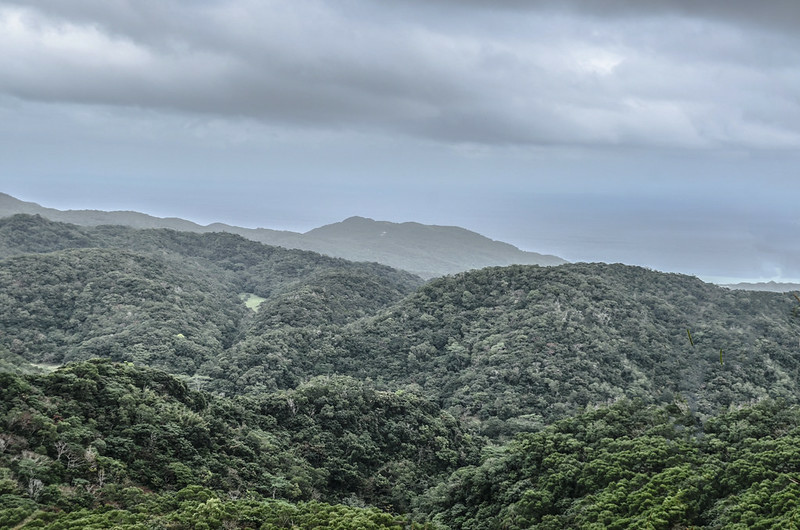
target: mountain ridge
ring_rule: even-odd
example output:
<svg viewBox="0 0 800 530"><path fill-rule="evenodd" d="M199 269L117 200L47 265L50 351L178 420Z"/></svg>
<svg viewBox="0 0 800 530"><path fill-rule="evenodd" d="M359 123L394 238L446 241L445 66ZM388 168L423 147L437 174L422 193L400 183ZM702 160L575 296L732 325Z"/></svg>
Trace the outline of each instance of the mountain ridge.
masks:
<svg viewBox="0 0 800 530"><path fill-rule="evenodd" d="M489 267L425 281L378 263L356 263L311 252L264 245L230 233L207 234L116 226L81 227L22 214L0 220L0 414L0 528L30 528L179 526L246 527L275 521L308 527L375 528L431 528L734 527L793 527L800 493L795 478L800 460L800 409L798 405L800 310L793 295L725 289L690 276L619 264ZM397 227L357 218L348 220L379 240ZM256 313L240 299L248 293L264 299ZM50 373L53 364L74 360Z"/></svg>
<svg viewBox="0 0 800 530"><path fill-rule="evenodd" d="M426 279L489 266L500 266L516 264L545 265L559 265L567 261L556 256L524 251L508 243L494 240L464 228L452 226L426 225L414 222L396 223L355 216L301 233L263 228L245 228L217 222L205 226L187 220L174 217L161 218L134 211L60 210L21 200L0 192L0 219L21 213L41 216L49 220L74 224L81 226L120 225L136 228L164 228L195 233L226 232L236 234L261 243L293 249L307 250L354 261L372 261L411 272Z"/></svg>

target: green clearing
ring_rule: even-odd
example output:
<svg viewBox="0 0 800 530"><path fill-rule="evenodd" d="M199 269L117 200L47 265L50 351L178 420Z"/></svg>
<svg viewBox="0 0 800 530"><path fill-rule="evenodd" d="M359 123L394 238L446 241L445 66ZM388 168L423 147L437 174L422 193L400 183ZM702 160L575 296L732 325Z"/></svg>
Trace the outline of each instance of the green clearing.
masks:
<svg viewBox="0 0 800 530"><path fill-rule="evenodd" d="M252 293L240 293L239 297L245 304L249 308L254 311L258 311L259 307L266 299L262 297L256 295Z"/></svg>
<svg viewBox="0 0 800 530"><path fill-rule="evenodd" d="M61 364L43 363L29 363L35 367L41 369L48 373L53 372L62 366Z"/></svg>

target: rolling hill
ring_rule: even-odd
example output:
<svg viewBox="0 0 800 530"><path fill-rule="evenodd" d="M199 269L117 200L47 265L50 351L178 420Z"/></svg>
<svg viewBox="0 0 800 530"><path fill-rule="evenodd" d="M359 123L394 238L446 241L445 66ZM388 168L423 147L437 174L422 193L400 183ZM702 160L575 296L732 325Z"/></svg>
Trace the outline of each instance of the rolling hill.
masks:
<svg viewBox="0 0 800 530"><path fill-rule="evenodd" d="M214 528L321 526L348 528L400 528L415 524L430 528L699 527L790 527L799 514L800 305L792 294L725 289L691 277L617 264L514 265L469 271L429 281L376 263L357 263L312 252L267 246L234 234L65 224L28 214L0 219L0 431L0 528L141 527L146 524L189 529L199 521ZM366 235L374 222L351 219Z"/></svg>
<svg viewBox="0 0 800 530"><path fill-rule="evenodd" d="M569 264L556 267L517 266L482 269L432 281L401 301L377 314L336 329L301 328L252 336L226 351L207 374L222 382L227 375L238 391L247 391L248 385L290 385L312 375L341 374L374 381L384 388L414 388L431 397L456 416L477 423L486 434L494 436L535 429L591 405L634 397L653 403L668 403L682 398L699 414L712 414L731 405L772 397L796 401L799 395L800 367L798 301L786 294L730 290L702 282L696 278L623 265ZM263 359L272 359L266 372Z"/></svg>
<svg viewBox="0 0 800 530"><path fill-rule="evenodd" d="M402 298L422 283L418 277L374 263L354 263L309 252L266 246L229 233L198 234L162 229L139 230L118 226L82 227L49 221L39 216L19 215L0 220L0 256L10 256L0 262L0 347L31 362L60 363L99 357L130 361L192 376L201 364L214 359L247 333L251 325L262 326L290 300L294 302L293 314L310 310L315 316L324 313L341 324L372 313ZM239 296L248 292L265 299L264 310L253 315ZM329 299L333 305L322 308Z"/></svg>
<svg viewBox="0 0 800 530"><path fill-rule="evenodd" d="M436 279L423 286L415 276L376 264L354 263L305 251L268 247L231 234L197 234L167 230L137 230L120 226L77 227L26 215L0 220L0 253L91 245L85 248L16 256L0 261L2 303L0 346L33 362L59 362L102 356L155 366L202 379L210 390L233 394L290 389L313 377L339 375L371 380L383 389L415 388L493 437L534 429L589 405L636 397L655 403L684 399L699 413L710 414L730 405L768 398L797 399L800 368L798 301L789 294L724 289L690 277L623 265L569 264L554 267L518 266L488 268ZM239 295L249 292L264 299L257 312L247 310Z"/></svg>

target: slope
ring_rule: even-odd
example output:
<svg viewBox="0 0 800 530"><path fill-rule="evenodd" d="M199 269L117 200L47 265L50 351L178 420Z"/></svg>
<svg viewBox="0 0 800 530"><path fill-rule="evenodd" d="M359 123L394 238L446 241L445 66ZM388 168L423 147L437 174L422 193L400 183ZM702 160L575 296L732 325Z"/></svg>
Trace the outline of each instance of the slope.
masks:
<svg viewBox="0 0 800 530"><path fill-rule="evenodd" d="M232 286L198 267L180 266L165 260L118 250L96 249L78 249L39 255L25 255L0 261L0 345L28 360L37 362L58 363L94 357L106 357L166 368L178 373L194 373L198 366L231 344L240 322L246 313Z"/></svg>
<svg viewBox="0 0 800 530"><path fill-rule="evenodd" d="M579 528L659 528L796 528L800 514L800 408L785 403L768 401L723 413L702 423L679 403L661 407L649 407L640 402L622 402L586 412L553 425L538 433L521 435L502 450L487 456L481 466L464 468L427 496L424 511L440 524L453 529L535 528L546 529Z"/></svg>
<svg viewBox="0 0 800 530"><path fill-rule="evenodd" d="M422 390L457 416L479 422L487 434L498 435L536 428L592 404L609 402L624 397L638 397L651 402L669 402L682 395L693 409L707 415L726 406L774 396L797 400L800 376L799 325L795 299L787 295L729 290L701 282L695 278L620 265L576 264L553 267L517 266L486 269L434 280L389 310L328 333L299 331L283 342L252 337L219 361L232 369L232 377L241 377L248 366L264 370L263 377L277 377L279 386L319 373L337 373L371 380L389 389L411 385Z"/></svg>
<svg viewBox="0 0 800 530"><path fill-rule="evenodd" d="M190 390L184 383L160 371L104 361L73 363L48 375L23 377L0 373L0 416L6 419L0 427L0 511L26 498L69 511L87 507L141 504L147 492L166 493L191 487L187 494L212 493L236 498L340 501L381 506L397 512L408 511L411 502L429 486L440 481L460 466L476 463L480 444L464 433L457 421L434 405L415 396L381 392L359 382L340 378L314 380L293 391L247 399L225 399Z"/></svg>
<svg viewBox="0 0 800 530"><path fill-rule="evenodd" d="M56 363L99 356L128 360L191 375L202 364L215 358L246 334L252 323L262 330L277 326L282 312L295 318L305 311L308 319L319 320L322 315L340 324L372 313L402 298L422 282L411 274L373 263L354 263L309 252L270 247L230 234L196 234L166 230L139 230L117 226L83 227L48 221L40 217L20 215L0 220L0 255L17 255L0 262L0 294L4 303L0 311L0 344L31 361ZM266 309L255 316L240 300L239 293L253 293L267 300Z"/></svg>
<svg viewBox="0 0 800 530"><path fill-rule="evenodd" d="M493 240L459 227L427 225L416 223L394 223L358 217L352 217L340 222L314 229L304 234L309 248L327 254L356 260L375 261L413 272L425 278L457 273L469 269L516 264L556 265L566 263L563 259L553 256L523 251L509 244Z"/></svg>

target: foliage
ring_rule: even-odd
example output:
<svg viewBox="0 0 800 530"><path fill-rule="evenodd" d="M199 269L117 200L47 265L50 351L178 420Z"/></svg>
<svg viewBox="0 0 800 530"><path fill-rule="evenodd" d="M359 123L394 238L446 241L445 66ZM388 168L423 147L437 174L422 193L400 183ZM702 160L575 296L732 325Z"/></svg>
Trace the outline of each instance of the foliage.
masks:
<svg viewBox="0 0 800 530"><path fill-rule="evenodd" d="M57 530L95 528L99 529L114 528L129 530L143 530L155 528L185 529L258 528L269 530L300 528L328 528L362 530L399 530L408 527L404 519L378 510L314 502L289 503L285 501L255 498L234 500L220 496L207 489L196 486L190 486L177 492L164 493L159 495L147 494L136 488L128 488L119 492L115 504L75 510L68 512L37 509L30 505L16 509L0 509L0 525L7 527L16 524L16 528L40 528L46 530Z"/></svg>
<svg viewBox="0 0 800 530"><path fill-rule="evenodd" d="M276 428L286 433L290 446L319 473L322 482L318 487L329 493L326 498L345 501L354 496L367 504L403 512L410 509L413 498L445 477L448 472L466 464L478 462L480 442L464 431L453 417L439 410L434 404L407 392L378 392L369 385L349 378L337 377L320 377L301 385L295 390L263 395L248 401L248 407L276 419Z"/></svg>
<svg viewBox="0 0 800 530"><path fill-rule="evenodd" d="M722 528L795 528L800 514L800 409L772 400L717 416L704 425L681 403L663 407L647 406L641 402L624 401L609 407L602 407L559 422L535 434L521 434L501 450L489 452L480 466L460 469L446 482L432 490L420 505L435 521L451 528L487 529L492 528L648 528L661 529L693 527Z"/></svg>
<svg viewBox="0 0 800 530"><path fill-rule="evenodd" d="M265 246L228 233L198 234L161 230L136 230L119 226L81 227L47 221L39 217L19 215L0 220L0 255L14 256L0 262L0 345L29 361L56 363L102 357L160 367L175 373L191 375L227 350L255 324L256 332L280 325L288 319L295 324L345 323L372 313L396 301L419 285L420 280L412 275L375 264L358 264L313 253ZM266 310L254 318L235 294L245 291L267 299Z"/></svg>
<svg viewBox="0 0 800 530"><path fill-rule="evenodd" d="M0 373L5 372L17 374L25 374L42 373L44 370L30 363L19 355L10 352L0 345Z"/></svg>
<svg viewBox="0 0 800 530"><path fill-rule="evenodd" d="M407 294L421 284L421 280L412 274L375 263L356 263L307 251L293 250L261 244L233 234L220 232L201 234L164 229L151 229L139 230L122 226L79 227L74 225L49 221L41 217L21 214L0 219L0 257L11 257L25 254L82 248L122 249L141 254L153 255L183 264L189 263L216 275L228 278L238 284L240 292L249 292L266 298L296 284L317 273L332 271L352 271L375 276L387 286Z"/></svg>
<svg viewBox="0 0 800 530"><path fill-rule="evenodd" d="M178 267L165 260L117 250L82 249L15 257L0 262L0 327L4 332L0 338L0 343L12 352L32 361L58 363L95 357L106 357L166 368L176 372L193 373L198 366L231 343L245 312L244 307L229 287L198 268Z"/></svg>
<svg viewBox="0 0 800 530"><path fill-rule="evenodd" d="M66 509L89 508L109 502L119 487L143 487L160 493L196 484L238 498L248 494L287 499L313 499L383 507L396 513L408 510L417 495L462 465L477 462L480 443L462 431L455 419L417 396L374 391L369 385L342 378L313 380L294 391L230 400L190 390L185 383L160 371L100 360L68 365L50 374L24 377L0 373L0 471L5 470L0 490Z"/></svg>
<svg viewBox="0 0 800 530"><path fill-rule="evenodd" d="M30 254L0 261L0 346L29 360L54 362L103 356L162 368L191 377L199 387L229 395L291 389L315 376L339 374L372 381L381 390L414 389L433 399L453 415L495 439L537 429L590 405L627 397L665 404L682 395L700 415L767 397L796 400L800 368L797 339L800 320L792 316L795 301L787 295L730 290L706 284L694 278L621 265L572 264L555 267L517 266L485 269L438 279L405 296L420 283L412 276L374 264L355 264L306 252L269 247L229 234L198 234L165 230L137 230L115 226L80 228L26 215L0 220L0 230L9 237L5 252L20 252L25 241L16 234L32 235L32 250L89 244L105 248ZM244 292L265 298L257 313L247 310L235 294ZM695 347L690 344L685 330L690 329Z"/></svg>
<svg viewBox="0 0 800 530"><path fill-rule="evenodd" d="M459 418L478 420L490 436L511 434L521 430L534 430L591 404L606 403L625 397L666 404L682 395L699 414L711 414L730 405L769 397L797 400L800 377L800 319L792 318L793 298L781 294L733 291L701 282L695 278L622 265L572 264L555 267L516 266L484 269L432 281L391 309L320 337L316 344L291 348L284 354L287 366L308 370L303 357L310 348L323 354L314 361L317 370L371 379L390 388L406 385L416 386ZM690 328L696 346L691 347L685 331ZM725 364L719 362L719 349L724 349Z"/></svg>
<svg viewBox="0 0 800 530"><path fill-rule="evenodd" d="M375 264L357 264L309 253L264 246L230 234L200 234L115 227L78 228L26 215L0 220L0 268L0 527L69 528L73 527L168 528L304 527L391 528L417 523L446 528L788 528L797 526L800 507L799 333L796 300L783 294L726 290L689 277L618 265L578 264L548 268L517 266L486 269L439 279L419 287L419 278ZM98 356L108 359L74 362L48 374L34 364L79 361ZM255 313L236 295L243 292L264 299Z"/></svg>

